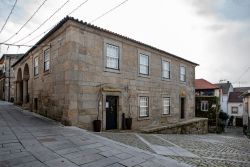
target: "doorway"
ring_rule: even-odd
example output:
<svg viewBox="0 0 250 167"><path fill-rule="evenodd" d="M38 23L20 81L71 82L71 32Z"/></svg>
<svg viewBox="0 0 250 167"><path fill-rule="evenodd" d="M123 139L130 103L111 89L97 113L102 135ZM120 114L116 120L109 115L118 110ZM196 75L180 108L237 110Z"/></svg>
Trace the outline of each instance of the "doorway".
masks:
<svg viewBox="0 0 250 167"><path fill-rule="evenodd" d="M184 119L185 117L185 98L183 97L181 97L180 102L181 100L180 104L181 102L180 110L181 108L181 119Z"/></svg>
<svg viewBox="0 0 250 167"><path fill-rule="evenodd" d="M118 106L117 108L118 104L118 96L106 96L106 105L105 103L106 107L106 130L117 129L117 112Z"/></svg>

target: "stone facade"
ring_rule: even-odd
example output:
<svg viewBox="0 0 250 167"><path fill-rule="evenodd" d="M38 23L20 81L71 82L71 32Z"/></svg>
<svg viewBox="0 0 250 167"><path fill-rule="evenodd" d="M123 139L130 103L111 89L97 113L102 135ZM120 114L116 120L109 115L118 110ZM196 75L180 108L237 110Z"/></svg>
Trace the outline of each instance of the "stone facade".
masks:
<svg viewBox="0 0 250 167"><path fill-rule="evenodd" d="M92 122L98 117L102 122L102 130L106 130L107 120L107 108L111 105L105 100L110 96L116 96L116 115L113 121L117 122L116 129L122 129L122 113L125 113L125 117L132 117L133 121L132 126L133 129L138 129L142 127L164 123L174 123L194 118L195 102L194 82L195 76L195 68L197 64L150 46L97 27L81 22L72 18L67 17L62 21L22 57L14 66L16 77L16 95L15 102L28 106L34 111L57 120L59 120L66 124L73 125L88 129L93 129ZM119 69L114 69L106 68L107 57L107 43L119 48ZM149 75L141 75L139 72L139 53L146 54L149 58ZM148 97L148 117L139 117L139 96ZM162 79L162 60L170 61L170 79ZM163 115L163 97L170 97L170 115ZM45 71L44 54L47 49L49 49L49 70ZM180 81L180 65L186 68L186 79L184 82ZM38 74L34 75L34 67L36 56L38 59ZM181 119L181 98L183 107L183 114ZM28 95L29 101L24 99Z"/></svg>
<svg viewBox="0 0 250 167"><path fill-rule="evenodd" d="M14 88L15 90L14 80L15 78L13 69L10 67L24 54L3 54L0 61L0 74L0 100L11 101L15 100L14 99Z"/></svg>

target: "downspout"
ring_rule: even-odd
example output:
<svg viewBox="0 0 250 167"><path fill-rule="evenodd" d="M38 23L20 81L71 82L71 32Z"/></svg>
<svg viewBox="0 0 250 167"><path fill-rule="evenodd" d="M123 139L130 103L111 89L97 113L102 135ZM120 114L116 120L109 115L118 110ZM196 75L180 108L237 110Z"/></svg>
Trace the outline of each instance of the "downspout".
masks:
<svg viewBox="0 0 250 167"><path fill-rule="evenodd" d="M9 78L8 79L9 83L8 86L9 84L8 91L8 100L10 103L10 85L11 87L10 82L11 74L10 73L11 65L10 67L11 63L11 56L9 59Z"/></svg>

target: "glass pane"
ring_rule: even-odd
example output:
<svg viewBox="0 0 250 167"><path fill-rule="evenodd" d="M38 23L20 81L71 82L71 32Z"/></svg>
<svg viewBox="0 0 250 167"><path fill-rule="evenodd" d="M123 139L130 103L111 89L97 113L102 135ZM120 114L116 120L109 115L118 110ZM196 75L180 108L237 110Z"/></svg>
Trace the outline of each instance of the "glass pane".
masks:
<svg viewBox="0 0 250 167"><path fill-rule="evenodd" d="M109 45L108 43L107 48L107 56L110 57L114 58L118 58L118 52L119 54L118 47L117 46Z"/></svg>
<svg viewBox="0 0 250 167"><path fill-rule="evenodd" d="M163 61L163 70L169 71L171 69L169 68L170 66L169 62Z"/></svg>
<svg viewBox="0 0 250 167"><path fill-rule="evenodd" d="M148 66L148 56L146 55L140 54L140 64Z"/></svg>
<svg viewBox="0 0 250 167"><path fill-rule="evenodd" d="M140 65L140 73L143 74L148 74L148 66L142 65Z"/></svg>

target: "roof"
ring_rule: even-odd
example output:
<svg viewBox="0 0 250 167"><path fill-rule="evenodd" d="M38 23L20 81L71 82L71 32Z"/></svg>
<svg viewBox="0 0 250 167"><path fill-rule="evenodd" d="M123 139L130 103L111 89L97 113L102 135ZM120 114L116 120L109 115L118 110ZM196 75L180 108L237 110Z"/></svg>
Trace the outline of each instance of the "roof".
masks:
<svg viewBox="0 0 250 167"><path fill-rule="evenodd" d="M228 102L233 102L242 103L243 101L243 97L241 96L242 94L242 92L230 92Z"/></svg>
<svg viewBox="0 0 250 167"><path fill-rule="evenodd" d="M111 34L124 39L127 40L131 41L138 44L143 45L150 48L163 53L174 57L179 59L190 63L196 66L198 65L198 64L180 57L165 51L157 48L155 47L141 42L133 39L116 33L99 27L93 25L86 22L81 21L72 17L67 16L63 19L52 29L43 37L32 47L16 62L11 66L13 67L17 64L31 52L36 48L43 42L51 35L59 29L68 21L72 21L87 27L97 30L107 33Z"/></svg>
<svg viewBox="0 0 250 167"><path fill-rule="evenodd" d="M3 61L4 57L11 57L14 58L12 57L18 58L22 57L24 54L3 54L0 60L0 62Z"/></svg>
<svg viewBox="0 0 250 167"><path fill-rule="evenodd" d="M222 93L225 94L227 94L231 85L231 83L229 82L225 83L220 83L214 84L221 89L222 89Z"/></svg>
<svg viewBox="0 0 250 167"><path fill-rule="evenodd" d="M236 87L235 89L234 87L234 92L246 92L246 91L250 90L250 87Z"/></svg>
<svg viewBox="0 0 250 167"><path fill-rule="evenodd" d="M195 79L195 88L196 90L209 89L219 89L217 86L211 83L204 79Z"/></svg>
<svg viewBox="0 0 250 167"><path fill-rule="evenodd" d="M245 92L240 96L245 97L250 96L250 90L249 90Z"/></svg>

